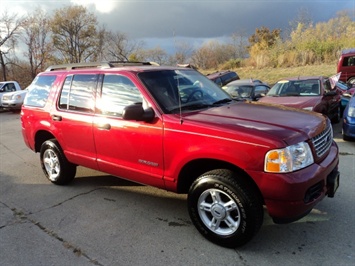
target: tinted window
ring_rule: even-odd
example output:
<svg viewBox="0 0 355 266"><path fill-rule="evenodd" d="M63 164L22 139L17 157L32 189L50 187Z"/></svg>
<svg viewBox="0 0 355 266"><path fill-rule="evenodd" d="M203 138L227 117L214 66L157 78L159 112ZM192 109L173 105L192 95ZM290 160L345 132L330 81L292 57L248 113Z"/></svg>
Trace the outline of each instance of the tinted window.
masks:
<svg viewBox="0 0 355 266"><path fill-rule="evenodd" d="M95 95L97 82L97 75L75 75L73 76L68 76L65 81L61 93L59 103L59 108L80 111L89 112L93 112L94 110Z"/></svg>
<svg viewBox="0 0 355 266"><path fill-rule="evenodd" d="M26 96L24 101L24 105L31 106L40 107L44 107L45 104L48 98L49 92L52 85L56 78L56 76L54 75L46 75L44 76L37 76L29 87L28 92Z"/></svg>
<svg viewBox="0 0 355 266"><path fill-rule="evenodd" d="M131 80L126 77L119 75L105 75L103 79L101 100L98 102L98 106L99 111L103 114L110 115L121 116L124 108L129 105L136 103L142 103L142 96L138 89Z"/></svg>

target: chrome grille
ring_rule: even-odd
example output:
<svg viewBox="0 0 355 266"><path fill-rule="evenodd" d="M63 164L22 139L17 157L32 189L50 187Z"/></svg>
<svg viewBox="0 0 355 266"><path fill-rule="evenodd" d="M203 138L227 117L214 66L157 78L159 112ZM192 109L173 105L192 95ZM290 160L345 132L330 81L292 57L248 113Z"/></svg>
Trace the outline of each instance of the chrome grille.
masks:
<svg viewBox="0 0 355 266"><path fill-rule="evenodd" d="M329 149L332 143L333 139L333 132L330 123L328 123L327 127L323 132L316 136L312 138L312 142L318 158L323 156Z"/></svg>

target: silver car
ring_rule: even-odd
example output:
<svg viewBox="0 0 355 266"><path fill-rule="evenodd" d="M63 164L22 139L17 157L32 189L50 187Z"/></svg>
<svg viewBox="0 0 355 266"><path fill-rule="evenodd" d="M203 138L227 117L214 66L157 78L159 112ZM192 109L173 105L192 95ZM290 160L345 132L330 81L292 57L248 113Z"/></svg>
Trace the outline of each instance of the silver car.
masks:
<svg viewBox="0 0 355 266"><path fill-rule="evenodd" d="M21 107L23 103L25 97L28 91L28 86L26 89L18 91L4 93L2 96L1 105L2 103L2 108L13 111L17 111L21 110Z"/></svg>

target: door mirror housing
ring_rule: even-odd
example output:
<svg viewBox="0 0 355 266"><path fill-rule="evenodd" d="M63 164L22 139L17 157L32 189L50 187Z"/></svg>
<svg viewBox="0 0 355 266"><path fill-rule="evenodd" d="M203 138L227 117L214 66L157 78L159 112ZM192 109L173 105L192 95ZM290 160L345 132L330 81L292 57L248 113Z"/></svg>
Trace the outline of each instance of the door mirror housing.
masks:
<svg viewBox="0 0 355 266"><path fill-rule="evenodd" d="M123 110L122 116L124 120L132 120L149 122L153 120L155 116L155 114L152 108L148 108L144 110L141 103L137 103L125 107Z"/></svg>

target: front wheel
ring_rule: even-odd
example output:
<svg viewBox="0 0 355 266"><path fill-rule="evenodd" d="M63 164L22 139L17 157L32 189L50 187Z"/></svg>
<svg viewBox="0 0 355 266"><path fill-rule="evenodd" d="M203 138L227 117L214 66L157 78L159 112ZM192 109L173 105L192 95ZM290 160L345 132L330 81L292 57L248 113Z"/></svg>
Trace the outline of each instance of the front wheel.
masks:
<svg viewBox="0 0 355 266"><path fill-rule="evenodd" d="M59 144L54 138L50 140L46 141L42 144L40 152L40 160L42 169L46 177L54 184L63 185L68 183L74 179L76 172L76 165L72 164L73 163L68 162Z"/></svg>
<svg viewBox="0 0 355 266"><path fill-rule="evenodd" d="M189 191L188 198L188 203L189 213L192 221L201 234L209 240L219 245L232 248L243 245L250 241L259 230L263 221L263 209L261 199L251 186L248 186L246 182L242 182L234 172L224 169L213 170L204 174L193 183Z"/></svg>

